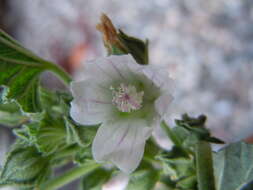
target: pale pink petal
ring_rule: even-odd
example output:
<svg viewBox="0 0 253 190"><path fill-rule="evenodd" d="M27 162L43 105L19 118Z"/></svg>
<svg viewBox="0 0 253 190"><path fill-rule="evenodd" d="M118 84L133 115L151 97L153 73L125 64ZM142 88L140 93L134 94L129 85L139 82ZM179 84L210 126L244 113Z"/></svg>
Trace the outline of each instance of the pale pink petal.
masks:
<svg viewBox="0 0 253 190"><path fill-rule="evenodd" d="M71 117L77 122L84 125L89 125L98 124L106 120L110 115L112 107L111 103L110 90L100 86L92 84L92 81L89 81L89 79L87 79L83 81L75 82L71 83L71 89L74 99L75 100L71 102L71 106L70 113Z"/></svg>
<svg viewBox="0 0 253 190"><path fill-rule="evenodd" d="M169 74L165 67L160 68L153 65L149 65L142 70L142 71L145 76L155 84L155 85L163 90L170 90L172 92L174 89L174 82L169 76Z"/></svg>
<svg viewBox="0 0 253 190"><path fill-rule="evenodd" d="M129 83L134 83L136 80L136 74L140 74L141 69L142 71L143 66L137 64L131 55L120 55L122 56L112 55L114 56L109 56L106 60L105 66L110 72L114 72L117 77L119 81Z"/></svg>
<svg viewBox="0 0 253 190"><path fill-rule="evenodd" d="M155 102L155 108L159 115L162 117L167 114L171 103L173 99L173 96L168 92L164 92L166 93L162 93L162 94Z"/></svg>
<svg viewBox="0 0 253 190"><path fill-rule="evenodd" d="M145 121L141 120L137 120L133 121L123 122L122 121L111 123L105 123L99 128L93 143L92 148L93 155L95 160L100 162L103 161L109 161L113 162L116 166L126 173L130 173L135 170L138 166L142 158L144 150L145 142L150 135L151 135L152 129L145 126Z"/></svg>

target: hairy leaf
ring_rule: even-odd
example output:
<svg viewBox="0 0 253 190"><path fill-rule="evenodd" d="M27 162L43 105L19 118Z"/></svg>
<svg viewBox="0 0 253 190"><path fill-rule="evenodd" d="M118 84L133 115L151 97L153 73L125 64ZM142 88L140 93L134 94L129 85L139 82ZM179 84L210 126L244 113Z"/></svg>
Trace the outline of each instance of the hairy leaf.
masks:
<svg viewBox="0 0 253 190"><path fill-rule="evenodd" d="M69 95L64 93L58 92L52 92L44 88L40 87L40 101L44 104L42 105L44 112L36 114L37 118L25 125L20 129L15 129L14 133L20 138L27 142L28 144L32 144L36 146L40 152L46 155L52 154L65 148L69 145L76 143L72 141L72 142L68 143L67 141L68 135L65 120L68 116L69 107L67 102L71 100L70 99Z"/></svg>
<svg viewBox="0 0 253 190"><path fill-rule="evenodd" d="M43 157L37 150L36 148L32 146L28 146L21 144L16 144L13 148L13 150L8 154L4 165L2 171L1 169L0 178L0 186L8 185L21 186L33 187L37 185L46 179L50 174L50 167L49 160L47 157Z"/></svg>
<svg viewBox="0 0 253 190"><path fill-rule="evenodd" d="M217 190L239 190L246 184L247 184L253 180L253 145L247 144L242 142L238 142L238 143L231 144L223 149L217 153L214 153L214 166L216 181Z"/></svg>
<svg viewBox="0 0 253 190"><path fill-rule="evenodd" d="M93 160L92 151L91 153L91 148L90 148L84 147L86 148L81 148L81 149L77 151L74 159L74 162L81 165Z"/></svg>
<svg viewBox="0 0 253 190"><path fill-rule="evenodd" d="M77 145L81 148L82 147L86 147L90 145L95 135L97 127L89 127L81 126L77 125L70 120L67 116L54 112L53 113L45 112L42 119L38 121L32 122L23 126L23 127L19 129L15 129L14 133L20 138L27 142L26 143L35 145L41 153L45 155L49 155L61 151L66 148L72 145Z"/></svg>
<svg viewBox="0 0 253 190"><path fill-rule="evenodd" d="M94 126L90 127L84 126L78 126L74 124L71 120L65 117L66 134L66 138L67 144L71 144L76 143L80 146L85 147L91 144L92 141L96 133L97 128Z"/></svg>
<svg viewBox="0 0 253 190"><path fill-rule="evenodd" d="M150 170L142 169L144 170L140 170L134 173L130 176L129 184L127 185L126 190L152 190L157 182L159 178L159 172L154 170Z"/></svg>
<svg viewBox="0 0 253 190"><path fill-rule="evenodd" d="M39 89L40 95L40 99L42 106L42 108L48 112L53 112L57 114L69 116L69 111L70 101L72 100L72 96L68 93L63 91L51 91L48 89L41 87Z"/></svg>
<svg viewBox="0 0 253 190"><path fill-rule="evenodd" d="M136 61L138 63L143 65L148 64L148 40L145 41L145 42L137 38L130 36L126 34L121 30L117 30L114 26L110 19L110 18L106 16L108 15L102 14L101 19L101 23L97 24L97 29L102 32L104 44L107 49L109 55L114 55L131 54Z"/></svg>
<svg viewBox="0 0 253 190"><path fill-rule="evenodd" d="M137 63L144 65L147 65L148 63L148 40L145 41L145 42L137 38L129 36L122 31L120 29L118 35L120 41L123 43L127 50L127 53L129 53L133 56Z"/></svg>
<svg viewBox="0 0 253 190"><path fill-rule="evenodd" d="M100 168L89 174L83 177L82 181L81 182L81 189L84 190L102 190L102 186L109 180L111 176L111 172Z"/></svg>
<svg viewBox="0 0 253 190"><path fill-rule="evenodd" d="M6 126L9 127L16 127L29 121L29 117L23 114L20 109L18 105L14 102L6 104L0 104L0 125Z"/></svg>
<svg viewBox="0 0 253 190"><path fill-rule="evenodd" d="M185 178L184 178L180 180L177 184L177 188L178 187L184 190L193 190L197 189L197 180L196 176L190 176Z"/></svg>
<svg viewBox="0 0 253 190"><path fill-rule="evenodd" d="M96 128L90 128L83 126L77 126L70 122L70 120L65 117L54 117L46 112L44 119L39 123L33 123L23 126L28 129L26 133L29 137L29 142L34 142L39 151L47 155L52 154L58 151L62 150L70 145L77 144L81 147L86 147L91 144L92 140L94 137L96 132ZM20 129L20 137L22 134L24 138L26 137Z"/></svg>
<svg viewBox="0 0 253 190"><path fill-rule="evenodd" d="M66 133L65 126L63 118L58 116L54 115L54 113L49 114L48 112L45 112L41 114L42 118L24 125L20 128L14 130L14 134L18 135L17 136L28 144L33 145L37 148L39 152L43 153L43 155L49 155L55 153L56 151L60 151L66 147L67 147L66 140Z"/></svg>
<svg viewBox="0 0 253 190"><path fill-rule="evenodd" d="M162 182L166 184L169 187L173 189L173 188L177 188L181 190L195 190L197 185L195 161L192 156L186 155L184 149L183 151L181 147L174 146L170 151L165 151L161 154L157 155L157 157L156 158L162 162L164 176L161 178ZM184 128L173 128L172 132L177 136L179 142L183 144L183 138L185 135L187 131L182 130L180 130Z"/></svg>
<svg viewBox="0 0 253 190"><path fill-rule="evenodd" d="M163 169L165 174L171 176L169 177L173 180L180 180L180 179L196 175L195 167L193 159L184 157L184 154L182 154L181 150L176 147L172 147L174 148L169 152L164 153L157 157L157 158L163 162Z"/></svg>
<svg viewBox="0 0 253 190"><path fill-rule="evenodd" d="M42 72L46 70L54 70L52 66L53 64L46 61L40 58L35 55L30 51L24 48L16 41L9 36L4 31L0 30L0 85L6 87L7 93L4 98L8 100L14 100L18 102L23 110L23 111L32 113L41 111L41 104L39 98L38 85L39 81L39 77Z"/></svg>
<svg viewBox="0 0 253 190"><path fill-rule="evenodd" d="M188 114L183 114L181 120L176 119L175 121L178 127L182 127L188 130L193 135L194 135L200 140L206 141L211 143L224 144L224 141L215 137L212 137L209 130L207 129L205 125L207 118L205 115L200 115L197 117L196 118L188 116Z"/></svg>
<svg viewBox="0 0 253 190"><path fill-rule="evenodd" d="M32 123L25 126L28 130L28 134L30 138L29 142L34 142L39 151L46 155L48 155L60 150L66 147L67 146L66 141L66 133L64 125L65 125L63 119L58 117L56 117L56 118L51 115L47 113L46 112L44 117L40 122L36 123Z"/></svg>

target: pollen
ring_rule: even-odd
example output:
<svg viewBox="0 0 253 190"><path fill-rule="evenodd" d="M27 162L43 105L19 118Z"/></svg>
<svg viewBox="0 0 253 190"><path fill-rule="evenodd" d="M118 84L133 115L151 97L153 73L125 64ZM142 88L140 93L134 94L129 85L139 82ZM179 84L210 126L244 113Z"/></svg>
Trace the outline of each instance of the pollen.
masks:
<svg viewBox="0 0 253 190"><path fill-rule="evenodd" d="M122 83L116 88L112 87L110 88L112 91L112 97L113 95L112 101L113 105L114 105L122 112L130 112L135 110L139 110L142 106L144 92L143 91L139 92L138 93L134 85L127 85Z"/></svg>

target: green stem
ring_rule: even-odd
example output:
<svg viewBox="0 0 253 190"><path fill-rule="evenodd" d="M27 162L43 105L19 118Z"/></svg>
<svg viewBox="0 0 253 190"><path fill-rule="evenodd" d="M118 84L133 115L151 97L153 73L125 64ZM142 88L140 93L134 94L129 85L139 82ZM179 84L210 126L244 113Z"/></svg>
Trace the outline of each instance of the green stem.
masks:
<svg viewBox="0 0 253 190"><path fill-rule="evenodd" d="M201 141L196 144L195 154L196 152L196 167L197 173L198 189L201 190L215 190L215 181L214 177L213 164L211 147L209 143L204 141Z"/></svg>
<svg viewBox="0 0 253 190"><path fill-rule="evenodd" d="M80 147L76 146L76 145L72 146L71 146L57 153L57 154L52 158L56 160L59 159L66 157L72 156L75 155L78 150L80 150Z"/></svg>
<svg viewBox="0 0 253 190"><path fill-rule="evenodd" d="M101 166L99 165L101 164L93 163L89 163L91 164L86 164L84 165L70 170L64 174L53 179L41 185L39 189L42 190L55 190L69 183L94 170Z"/></svg>
<svg viewBox="0 0 253 190"><path fill-rule="evenodd" d="M169 126L163 121L162 120L161 126L165 131L167 135L170 139L176 146L181 147L181 145L180 141L177 137L173 132Z"/></svg>
<svg viewBox="0 0 253 190"><path fill-rule="evenodd" d="M146 156L144 156L143 159L144 160L150 163L151 164L152 164L162 167L162 162L155 160L153 158Z"/></svg>
<svg viewBox="0 0 253 190"><path fill-rule="evenodd" d="M186 157L189 157L189 153L190 153L192 152L187 152L187 150L183 147L181 142L179 138L177 136L171 129L164 121L162 121L161 126L165 131L168 137L175 145L177 147L183 152Z"/></svg>
<svg viewBox="0 0 253 190"><path fill-rule="evenodd" d="M47 69L48 69L54 73L61 79L63 80L66 85L69 85L72 80L71 76L66 72L59 66L56 64L54 64L50 62L43 62L47 65Z"/></svg>

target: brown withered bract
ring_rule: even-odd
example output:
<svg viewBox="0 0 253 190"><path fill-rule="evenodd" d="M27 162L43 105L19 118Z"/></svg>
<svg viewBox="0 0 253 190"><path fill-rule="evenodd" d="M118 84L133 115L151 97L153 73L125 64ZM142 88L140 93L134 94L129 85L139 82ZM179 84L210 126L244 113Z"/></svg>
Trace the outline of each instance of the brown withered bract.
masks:
<svg viewBox="0 0 253 190"><path fill-rule="evenodd" d="M103 40L106 47L106 49L107 47L110 53L113 48L116 48L124 52L124 51L128 51L126 49L119 39L117 31L110 19L106 14L102 14L100 18L100 22L101 21L96 27L98 31L99 30L103 35Z"/></svg>

